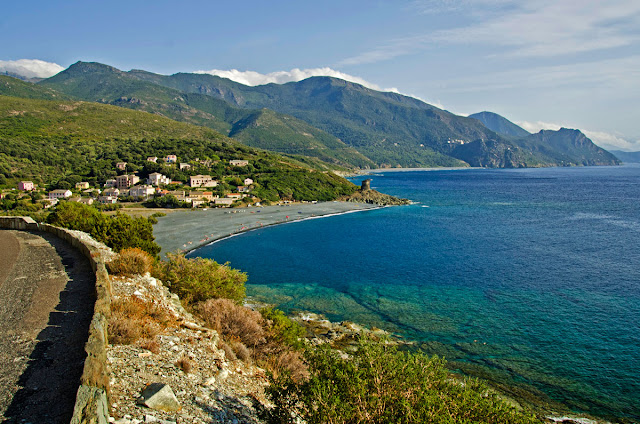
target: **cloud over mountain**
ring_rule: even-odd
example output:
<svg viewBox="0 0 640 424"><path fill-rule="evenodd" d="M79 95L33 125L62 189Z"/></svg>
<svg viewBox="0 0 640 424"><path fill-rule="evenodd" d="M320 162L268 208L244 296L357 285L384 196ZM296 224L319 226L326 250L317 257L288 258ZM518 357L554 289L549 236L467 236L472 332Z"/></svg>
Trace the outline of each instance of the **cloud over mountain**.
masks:
<svg viewBox="0 0 640 424"><path fill-rule="evenodd" d="M278 71L265 74L253 71L225 70L214 69L206 71L200 70L193 73L208 74L226 78L245 85L254 86L272 83L281 84L300 81L315 76L327 76L341 79L359 84L371 89L379 91L383 91L398 92L397 88L382 88L361 78L338 71L328 67L304 69L295 68L289 71Z"/></svg>
<svg viewBox="0 0 640 424"><path fill-rule="evenodd" d="M0 73L6 73L15 74L27 78L48 78L64 70L65 68L57 64L36 59L18 59L20 60L0 61Z"/></svg>

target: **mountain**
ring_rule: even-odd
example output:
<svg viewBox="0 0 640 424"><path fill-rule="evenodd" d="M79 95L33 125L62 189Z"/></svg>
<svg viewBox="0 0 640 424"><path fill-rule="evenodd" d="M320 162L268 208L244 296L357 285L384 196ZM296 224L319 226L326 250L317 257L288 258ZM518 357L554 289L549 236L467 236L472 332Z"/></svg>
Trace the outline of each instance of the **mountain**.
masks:
<svg viewBox="0 0 640 424"><path fill-rule="evenodd" d="M209 174L219 179L237 174L254 179L256 187L252 193L263 199L330 200L353 193L357 187L332 173L314 169L296 159L246 146L211 129L179 122L157 115L94 102L27 99L0 95L0 185L13 186L21 179L56 187L71 186L80 181L87 181L94 185L116 175L115 163L126 162L130 168L146 172L153 168L169 175L175 180L186 182L189 175ZM186 171L145 161L148 156L162 157L171 154L177 155L180 161L192 162L192 170ZM246 159L250 163L240 171L229 166L230 159ZM200 164L195 158L212 160L211 168Z"/></svg>
<svg viewBox="0 0 640 424"><path fill-rule="evenodd" d="M618 161L596 146L562 134L552 138L549 132L544 137L536 138L507 120L493 119L502 124L490 129L474 118L457 116L416 99L395 93L375 91L357 84L330 77L314 77L281 85L273 84L251 87L220 77L204 74L191 74L181 73L165 76L142 71L132 71L141 79L185 92L202 94L218 98L240 107L267 108L294 116L339 138L382 166L456 166L465 165L495 167L515 167L548 166L591 163L596 164L614 164ZM494 129L515 133L519 135L499 135ZM546 139L555 144L544 146Z"/></svg>
<svg viewBox="0 0 640 424"><path fill-rule="evenodd" d="M525 137L531 134L522 128L503 117L493 112L484 111L470 115L467 117L476 119L483 123L486 127L497 133L504 135L518 137Z"/></svg>
<svg viewBox="0 0 640 424"><path fill-rule="evenodd" d="M294 153L318 158L335 166L370 167L476 166L493 167L528 167L618 163L617 159L591 143L566 134L521 137L498 134L473 118L458 116L413 98L395 93L375 91L357 84L330 77L313 77L297 82L250 87L219 77L203 74L177 74L165 76L139 70L124 72L103 64L78 62L66 70L39 84L76 97L155 113L178 120L214 128L250 145L290 154Z"/></svg>
<svg viewBox="0 0 640 424"><path fill-rule="evenodd" d="M640 163L640 151L632 152L628 152L617 150L611 150L610 152L623 162L628 163Z"/></svg>
<svg viewBox="0 0 640 424"><path fill-rule="evenodd" d="M583 166L606 165L619 165L620 161L612 154L596 145L580 131L576 129L561 128L559 131L547 130L543 130L537 133L518 140L520 144L550 161L562 166Z"/></svg>
<svg viewBox="0 0 640 424"><path fill-rule="evenodd" d="M175 120L208 127L235 138L243 141L248 145L282 153L308 156L317 158L331 165L330 168L341 167L351 168L355 167L366 168L374 166L372 161L331 135L293 117L273 112L266 113L261 110L244 109L235 107L223 100L197 93L187 93L147 81L138 77L142 71L123 72L108 65L78 62L66 70L42 82L37 85L57 90L79 99L99 102L162 115Z"/></svg>
<svg viewBox="0 0 640 424"><path fill-rule="evenodd" d="M69 100L71 97L60 92L33 84L11 76L0 75L0 95L34 99L51 100Z"/></svg>

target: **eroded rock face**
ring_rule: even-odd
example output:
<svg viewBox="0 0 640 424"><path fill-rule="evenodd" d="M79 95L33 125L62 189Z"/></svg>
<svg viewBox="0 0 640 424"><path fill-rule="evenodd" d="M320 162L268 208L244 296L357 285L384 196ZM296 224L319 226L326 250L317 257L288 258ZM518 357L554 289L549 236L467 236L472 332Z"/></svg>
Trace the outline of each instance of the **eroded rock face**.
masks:
<svg viewBox="0 0 640 424"><path fill-rule="evenodd" d="M180 410L181 406L173 391L169 385L158 383L151 383L146 386L137 402L138 404L146 406L153 409L165 412L175 412Z"/></svg>

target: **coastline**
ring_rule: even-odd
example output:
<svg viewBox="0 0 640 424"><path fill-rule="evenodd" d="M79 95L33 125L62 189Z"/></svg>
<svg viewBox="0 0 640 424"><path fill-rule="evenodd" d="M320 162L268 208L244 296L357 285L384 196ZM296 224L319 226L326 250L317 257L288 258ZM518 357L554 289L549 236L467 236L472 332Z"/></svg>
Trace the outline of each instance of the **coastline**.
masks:
<svg viewBox="0 0 640 424"><path fill-rule="evenodd" d="M367 211L382 208L386 206L347 202L332 202L308 203L296 203L285 205L248 208L187 210L179 210L158 219L158 223L154 225L154 234L157 242L162 248L161 256L166 258L166 253L181 253L186 254L204 246L251 231L275 225L280 225L312 219L325 218L350 213Z"/></svg>

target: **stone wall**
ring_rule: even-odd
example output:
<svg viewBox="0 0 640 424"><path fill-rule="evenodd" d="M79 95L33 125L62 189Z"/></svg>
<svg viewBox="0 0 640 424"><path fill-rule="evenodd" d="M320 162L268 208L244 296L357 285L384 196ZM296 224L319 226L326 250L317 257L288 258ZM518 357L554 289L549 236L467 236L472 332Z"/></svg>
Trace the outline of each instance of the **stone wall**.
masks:
<svg viewBox="0 0 640 424"><path fill-rule="evenodd" d="M107 424L109 416L108 406L109 384L109 376L107 366L106 350L108 342L107 331L107 326L111 305L111 286L105 263L109 249L93 240L83 233L52 226L47 224L40 224L28 217L0 217L0 228L28 231L43 231L54 235L66 241L81 252L89 260L96 277L96 300L93 317L89 330L89 336L85 348L87 356L85 360L83 372L77 394L75 406L71 424Z"/></svg>

